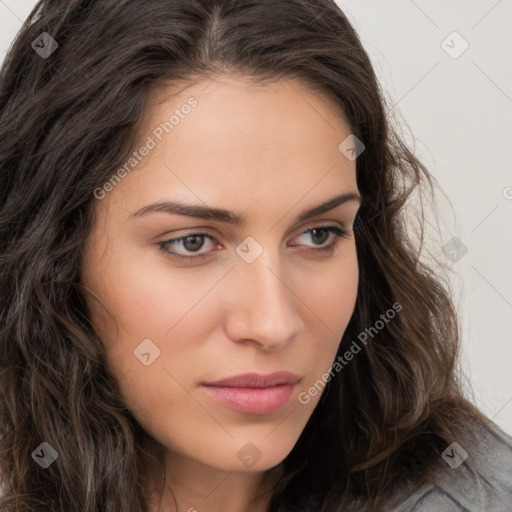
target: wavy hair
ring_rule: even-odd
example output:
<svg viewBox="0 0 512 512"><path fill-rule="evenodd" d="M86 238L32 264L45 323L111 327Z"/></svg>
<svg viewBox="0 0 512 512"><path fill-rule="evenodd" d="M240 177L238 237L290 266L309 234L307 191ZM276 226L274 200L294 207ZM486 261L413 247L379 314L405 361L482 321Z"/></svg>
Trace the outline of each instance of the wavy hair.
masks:
<svg viewBox="0 0 512 512"><path fill-rule="evenodd" d="M93 194L131 154L151 93L158 87L213 77L220 72L243 74L260 83L291 77L332 100L366 149L357 159L357 184L363 200L354 226L360 275L356 307L340 343L338 356L396 302L403 309L384 326L352 363L327 384L321 399L291 453L282 461L283 477L272 491L271 512L355 510L382 510L390 504L397 484L421 485L430 479L446 446L469 430L472 421L489 421L464 395L457 364L460 330L447 279L421 259L424 216L420 216L420 244L408 232L407 204L412 192L434 186L434 180L390 122L394 109L388 107L368 56L347 17L332 0L40 0L20 30L3 64L0 77L0 452L1 511L8 512L47 510L54 512L143 512L148 509L142 478L142 429L123 402L117 383L107 369L104 344L90 322L80 278L83 245L92 229L96 200ZM45 470L33 461L33 452L44 440L58 452L58 459ZM58 43L58 48L43 59L32 44L45 31ZM308 496L316 496L319 502L306 506Z"/></svg>

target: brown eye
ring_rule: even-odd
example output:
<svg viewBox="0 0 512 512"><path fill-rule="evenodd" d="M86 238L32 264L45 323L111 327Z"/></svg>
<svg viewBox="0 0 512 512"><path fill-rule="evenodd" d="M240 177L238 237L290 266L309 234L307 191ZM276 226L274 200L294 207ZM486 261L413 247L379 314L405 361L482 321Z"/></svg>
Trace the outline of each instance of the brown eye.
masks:
<svg viewBox="0 0 512 512"><path fill-rule="evenodd" d="M213 237L206 233L192 233L187 235L158 243L160 249L173 257L185 259L189 259L201 257L209 255L209 252L204 252L198 253L198 251L204 247L206 238L213 241ZM175 249L175 248L181 249L179 253ZM170 247L174 248L171 250L168 248ZM187 255L187 253L191 253L191 255Z"/></svg>
<svg viewBox="0 0 512 512"><path fill-rule="evenodd" d="M305 231L299 236L301 237L308 235L313 242L312 250L329 250L334 248L338 242L340 238L348 239L350 236L347 230L336 226L318 226ZM328 240L331 235L333 235L333 241L325 247L313 247L316 245L322 245ZM296 246L300 244L292 244Z"/></svg>

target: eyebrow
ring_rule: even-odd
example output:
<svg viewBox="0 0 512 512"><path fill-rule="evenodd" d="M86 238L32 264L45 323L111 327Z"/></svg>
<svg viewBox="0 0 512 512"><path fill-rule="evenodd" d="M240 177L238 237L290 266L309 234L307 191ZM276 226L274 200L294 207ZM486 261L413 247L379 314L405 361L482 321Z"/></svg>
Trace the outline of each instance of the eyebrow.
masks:
<svg viewBox="0 0 512 512"><path fill-rule="evenodd" d="M228 210L197 205L186 204L178 201L160 201L143 207L129 216L130 218L135 217L140 217L151 213L160 212L182 215L201 219L228 223L237 226L244 226L246 222L245 218ZM355 192L347 192L340 195L336 196L321 204L308 209L302 212L298 217L299 222L334 209L334 208L347 202L354 201L361 203L361 196Z"/></svg>

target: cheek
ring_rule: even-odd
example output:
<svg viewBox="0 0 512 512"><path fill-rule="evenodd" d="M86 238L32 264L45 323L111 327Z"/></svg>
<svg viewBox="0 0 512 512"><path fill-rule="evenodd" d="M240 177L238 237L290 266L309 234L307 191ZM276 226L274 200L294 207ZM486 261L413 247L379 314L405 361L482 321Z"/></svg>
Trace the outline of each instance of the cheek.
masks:
<svg viewBox="0 0 512 512"><path fill-rule="evenodd" d="M295 286L301 298L307 306L316 316L318 323L317 331L322 324L339 343L337 336L343 333L353 313L356 301L359 281L359 272L356 252L348 249L345 254L317 273L312 272L305 276L301 273L297 277Z"/></svg>
<svg viewBox="0 0 512 512"><path fill-rule="evenodd" d="M90 284L112 316L95 300L90 301L92 320L107 349L107 366L119 384L122 397L132 413L145 430L152 432L160 431L180 432L185 417L193 424L204 422L204 411L183 389L192 387L197 374L198 363L205 357L204 341L209 339L210 329L218 323L218 311L216 307L215 293L207 293L218 279L219 275L201 276L201 272L187 273L185 269L171 274L167 265L137 263L119 258L111 258L118 264L93 267L96 273L91 276ZM179 415L167 413L179 410ZM170 437L166 444L174 445Z"/></svg>
<svg viewBox="0 0 512 512"><path fill-rule="evenodd" d="M307 347L313 350L310 357L312 374L312 378L318 378L331 367L343 335L354 311L358 291L359 275L357 257L355 251L346 256L341 263L336 263L321 277L311 280L308 288L304 290L304 295L307 299L307 305L314 313L310 318L310 324L309 329L316 342L314 347Z"/></svg>
<svg viewBox="0 0 512 512"><path fill-rule="evenodd" d="M168 266L162 263L135 257L115 257L111 255L109 261L96 265L88 280L89 285L99 297L101 302L89 296L88 301L94 321L107 345L113 344L116 339L130 339L135 345L131 348L132 352L138 343L147 338L158 340L165 339L174 326L178 325L203 295L207 293L212 284L198 272L193 273L170 271ZM116 322L119 330L116 336ZM105 307L111 314L107 314Z"/></svg>
<svg viewBox="0 0 512 512"><path fill-rule="evenodd" d="M157 266L133 265L117 260L119 264L106 267L95 267L96 276L88 282L112 315L107 314L97 300L88 300L91 310L92 321L107 349L107 365L119 385L121 394L129 410L146 431L162 435L167 446L179 451L180 444L187 442L189 429L182 426L184 422L195 425L204 424L204 410L193 400L184 388L190 389L197 363L201 358L201 342L208 338L204 327L212 323L211 315L204 317L202 313L212 311L214 302L204 301L193 307L212 285L207 282L191 284L190 275L186 278L186 272L173 274L172 278ZM171 411L181 411L177 415Z"/></svg>

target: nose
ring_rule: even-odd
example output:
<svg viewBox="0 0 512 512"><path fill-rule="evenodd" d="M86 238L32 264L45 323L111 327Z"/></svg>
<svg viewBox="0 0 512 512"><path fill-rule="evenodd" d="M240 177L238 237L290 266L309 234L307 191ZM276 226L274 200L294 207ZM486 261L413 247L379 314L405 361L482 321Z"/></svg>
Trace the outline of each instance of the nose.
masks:
<svg viewBox="0 0 512 512"><path fill-rule="evenodd" d="M226 317L225 330L230 339L239 343L251 343L269 351L274 351L283 349L293 340L304 327L304 321L300 315L301 303L300 290L294 290L292 284L288 282L279 265L275 264L276 259L267 257L268 251L264 251L252 264L241 260L236 261L234 269L230 273L228 287L225 294L228 299L225 305Z"/></svg>

